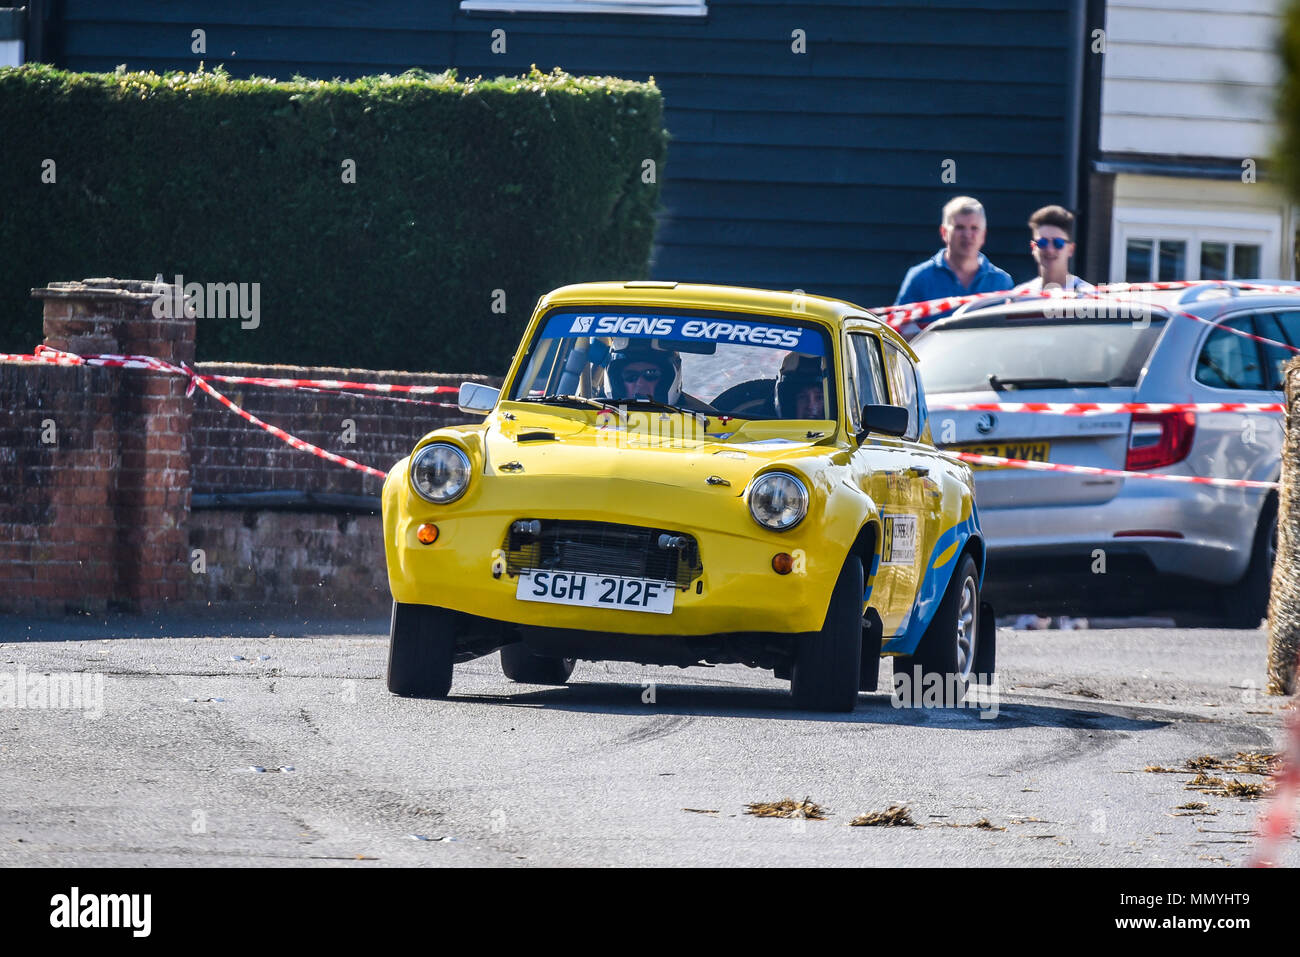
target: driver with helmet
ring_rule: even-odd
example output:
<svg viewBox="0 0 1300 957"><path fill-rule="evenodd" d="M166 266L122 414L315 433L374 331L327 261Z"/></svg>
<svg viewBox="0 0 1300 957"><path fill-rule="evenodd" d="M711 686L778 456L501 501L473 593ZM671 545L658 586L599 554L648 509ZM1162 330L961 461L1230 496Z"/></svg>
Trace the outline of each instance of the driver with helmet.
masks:
<svg viewBox="0 0 1300 957"><path fill-rule="evenodd" d="M605 397L613 399L649 399L695 411L716 415L716 410L682 391L682 363L678 352L656 348L656 342L648 339L628 339L624 347L611 351L606 371Z"/></svg>
<svg viewBox="0 0 1300 957"><path fill-rule="evenodd" d="M778 418L809 419L823 419L827 417L825 402L825 371L820 357L791 352L784 357L776 382L775 391L776 410Z"/></svg>

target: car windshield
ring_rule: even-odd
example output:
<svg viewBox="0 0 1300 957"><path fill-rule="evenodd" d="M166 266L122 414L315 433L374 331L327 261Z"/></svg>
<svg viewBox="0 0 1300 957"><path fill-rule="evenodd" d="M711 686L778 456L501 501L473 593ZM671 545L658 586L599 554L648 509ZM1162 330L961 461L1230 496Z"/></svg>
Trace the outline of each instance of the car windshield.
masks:
<svg viewBox="0 0 1300 957"><path fill-rule="evenodd" d="M827 333L813 324L762 316L673 314L657 311L565 311L548 315L508 393L512 400L584 405L595 399L603 403L668 407L706 414L752 419L834 419L836 408L830 344Z"/></svg>
<svg viewBox="0 0 1300 957"><path fill-rule="evenodd" d="M1011 391L1030 389L1135 385L1165 321L1153 317L1150 322L1045 317L1015 318L988 317L950 328L936 327L911 342L921 360L920 369L926 391L931 394L988 390Z"/></svg>

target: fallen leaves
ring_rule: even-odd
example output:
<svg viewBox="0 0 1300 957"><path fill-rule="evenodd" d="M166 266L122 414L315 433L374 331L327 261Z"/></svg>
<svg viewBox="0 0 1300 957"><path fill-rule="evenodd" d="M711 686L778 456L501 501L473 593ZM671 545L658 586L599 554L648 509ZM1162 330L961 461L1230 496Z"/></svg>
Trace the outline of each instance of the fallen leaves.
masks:
<svg viewBox="0 0 1300 957"><path fill-rule="evenodd" d="M863 814L856 817L850 822L850 826L917 827L908 808L902 805L892 805L884 811L876 811Z"/></svg>
<svg viewBox="0 0 1300 957"><path fill-rule="evenodd" d="M811 820L827 820L826 809L805 797L804 801L797 802L787 798L776 802L756 802L748 804L746 813L754 816Z"/></svg>
<svg viewBox="0 0 1300 957"><path fill-rule="evenodd" d="M1279 761L1278 753L1247 751L1239 751L1231 758L1203 755L1187 760L1182 769L1149 764L1144 770L1149 773L1170 773L1195 774L1185 785L1185 789L1205 793L1252 799L1268 794L1273 789L1270 782L1252 782L1235 779L1229 780L1206 773L1212 771L1268 777L1275 771ZM1204 805L1198 807L1184 805L1175 810L1216 814ZM1188 814L1176 814L1173 816L1191 816Z"/></svg>

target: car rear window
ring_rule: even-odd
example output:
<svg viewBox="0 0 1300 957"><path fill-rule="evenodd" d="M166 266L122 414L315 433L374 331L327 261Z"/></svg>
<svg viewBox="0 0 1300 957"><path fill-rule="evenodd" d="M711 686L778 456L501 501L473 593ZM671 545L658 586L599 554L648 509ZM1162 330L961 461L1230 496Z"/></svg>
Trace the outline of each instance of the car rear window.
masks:
<svg viewBox="0 0 1300 957"><path fill-rule="evenodd" d="M911 343L921 360L920 373L928 394L988 390L993 375L1010 389L1064 387L1076 385L1134 386L1164 325L1163 317L1146 323L1126 319L1114 321L1068 318L1017 318L1009 321L994 316L946 329L934 328Z"/></svg>

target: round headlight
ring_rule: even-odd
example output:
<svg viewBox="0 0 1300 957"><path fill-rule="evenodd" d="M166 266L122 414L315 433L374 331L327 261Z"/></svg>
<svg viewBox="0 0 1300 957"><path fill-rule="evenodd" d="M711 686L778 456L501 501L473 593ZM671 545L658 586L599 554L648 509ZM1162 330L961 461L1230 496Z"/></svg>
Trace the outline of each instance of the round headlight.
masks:
<svg viewBox="0 0 1300 957"><path fill-rule="evenodd" d="M760 476L754 483L749 494L749 505L752 517L761 525L772 530L783 531L794 527L805 517L808 508L809 496L806 486L797 478L785 472L771 472Z"/></svg>
<svg viewBox="0 0 1300 957"><path fill-rule="evenodd" d="M467 455L457 447L447 444L436 443L425 447L415 454L410 467L411 485L422 498L436 504L445 504L453 501L463 495L470 481L471 466Z"/></svg>

